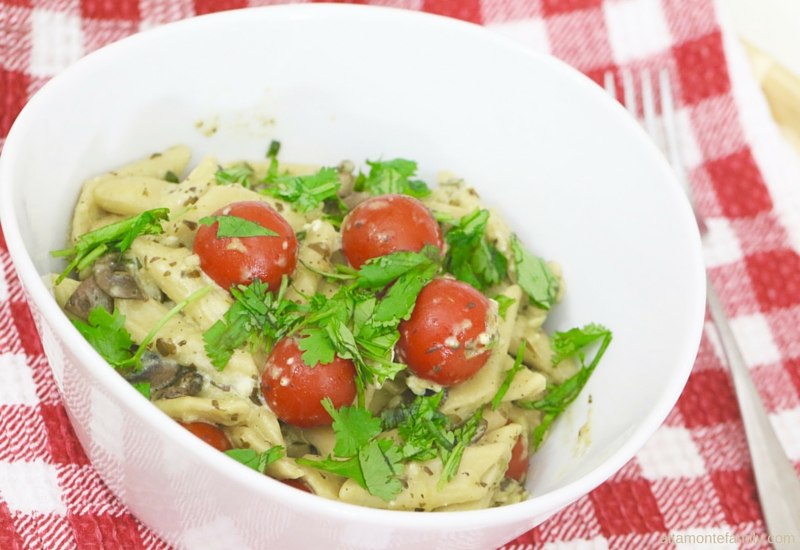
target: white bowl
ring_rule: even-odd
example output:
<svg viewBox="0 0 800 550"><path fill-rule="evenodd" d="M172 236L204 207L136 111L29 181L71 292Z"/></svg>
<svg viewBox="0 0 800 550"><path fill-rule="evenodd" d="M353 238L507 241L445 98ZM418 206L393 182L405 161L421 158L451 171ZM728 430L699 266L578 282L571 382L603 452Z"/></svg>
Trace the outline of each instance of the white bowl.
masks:
<svg viewBox="0 0 800 550"><path fill-rule="evenodd" d="M408 11L341 5L293 5L228 12L179 22L132 36L86 57L44 86L24 109L7 138L0 167L2 223L10 251L27 293L58 385L80 441L107 484L141 520L173 544L183 548L473 549L498 547L536 525L599 485L625 464L661 424L681 393L698 349L704 314L704 277L698 233L686 201L667 164L632 119L587 78L551 57L535 55L472 24ZM569 293L550 319L549 328L563 330L595 321L613 329L614 340L583 394L557 423L550 438L532 460L526 502L496 509L438 514L415 514L361 508L308 495L263 476L221 455L169 420L114 372L65 319L39 276L62 268L48 253L62 247L71 210L83 179L181 142L191 146L197 159L212 153L225 160L262 157L271 138L283 141L282 159L322 164L402 156L419 161L421 177L432 182L437 170L452 170L477 188L487 202L498 206L530 249L563 265ZM577 431L591 408L591 445L582 453L576 451ZM195 126L199 121L218 129L210 138Z"/></svg>

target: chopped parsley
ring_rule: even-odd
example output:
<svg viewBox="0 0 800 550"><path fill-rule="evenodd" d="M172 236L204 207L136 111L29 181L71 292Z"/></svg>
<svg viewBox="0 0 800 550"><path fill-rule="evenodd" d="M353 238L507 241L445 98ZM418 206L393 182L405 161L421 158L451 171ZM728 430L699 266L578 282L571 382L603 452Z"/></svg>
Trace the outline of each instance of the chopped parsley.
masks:
<svg viewBox="0 0 800 550"><path fill-rule="evenodd" d="M554 303L559 289L559 281L552 272L544 260L528 252L514 235L510 242L512 247L518 284L528 296L531 303L542 309L549 310Z"/></svg>
<svg viewBox="0 0 800 550"><path fill-rule="evenodd" d="M256 452L254 449L231 449L224 452L225 454L243 464L263 474L267 466L285 456L285 449L281 446L274 446L261 453Z"/></svg>
<svg viewBox="0 0 800 550"><path fill-rule="evenodd" d="M297 463L353 479L363 488L373 495L388 501L392 500L402 490L402 484L396 476L402 473L402 454L399 448L391 439L377 437L381 434L381 421L364 408L343 406L337 411L327 397L322 404L334 420L332 427L336 436L336 443L333 450L333 455L321 460L297 459Z"/></svg>
<svg viewBox="0 0 800 550"><path fill-rule="evenodd" d="M524 354L526 345L526 341L522 340L518 348L513 366L507 372L503 382L497 392L492 402L492 410L496 410L505 395L508 391L517 373L525 368L523 364Z"/></svg>
<svg viewBox="0 0 800 550"><path fill-rule="evenodd" d="M310 366L332 362L335 355L353 361L357 370L358 403L363 405L365 385L369 383L381 384L387 379L393 379L406 365L392 361L392 350L399 337L397 327L401 321L410 317L418 294L440 269L437 256L427 247L421 253L398 252L368 261L358 272L335 276L356 279L354 284L341 286L335 295L329 299L317 294L311 301L311 311L304 322L298 346L303 353L303 361Z"/></svg>
<svg viewBox="0 0 800 550"><path fill-rule="evenodd" d="M100 256L109 251L116 251L122 253L127 250L135 239L142 235L154 235L163 233L162 220L168 219L169 210L165 207L146 211L140 214L108 225L80 236L72 248L55 251L50 254L54 257L76 256L57 279L55 284L59 285L73 269L81 271L87 268Z"/></svg>
<svg viewBox="0 0 800 550"><path fill-rule="evenodd" d="M331 199L338 200L337 192L341 185L338 172L335 168L323 168L316 174L301 176L293 176L287 175L271 178L270 185L261 189L260 193L290 202L293 210L300 213L306 213L316 208L326 200Z"/></svg>
<svg viewBox="0 0 800 550"><path fill-rule="evenodd" d="M224 315L222 320L218 321L203 334L206 352L213 365L219 370L224 369L237 347L247 343L253 351L261 347L268 353L276 342L285 336L302 321L302 316L308 309L284 298L288 283L288 278L284 277L276 295L269 291L268 285L257 278L249 285L239 285L230 289L235 301Z"/></svg>
<svg viewBox="0 0 800 550"><path fill-rule="evenodd" d="M250 237L279 236L279 234L257 223L237 216L224 215L222 216L212 216L204 217L198 220L199 224L210 226L218 222L217 234L217 238L232 238L237 237L241 238Z"/></svg>
<svg viewBox="0 0 800 550"><path fill-rule="evenodd" d="M224 169L220 168L215 174L215 180L218 185L222 185L239 184L249 189L251 188L251 178L254 174L253 170L248 164L243 164Z"/></svg>
<svg viewBox="0 0 800 550"><path fill-rule="evenodd" d="M531 445L537 450L552 423L578 396L593 372L606 350L612 339L612 332L602 326L591 324L582 329L576 328L566 332L556 332L553 338L563 350L572 350L571 355L578 354L581 362L581 369L574 375L560 384L550 386L548 394L541 399L531 402L524 402L518 401L517 404L525 408L543 411L542 423L534 429L531 440ZM585 357L581 350L586 346L602 338L599 348L588 367L585 363Z"/></svg>
<svg viewBox="0 0 800 550"><path fill-rule="evenodd" d="M84 337L107 362L117 368L124 367L134 355L131 349L134 344L130 334L124 327L126 317L117 310L111 313L102 307L97 307L90 312L88 318L88 324L78 320L72 320L73 324Z"/></svg>
<svg viewBox="0 0 800 550"><path fill-rule="evenodd" d="M498 313L503 320L505 320L507 311L510 306L514 304L516 300L507 296L501 294L493 298L498 304Z"/></svg>
<svg viewBox="0 0 800 550"><path fill-rule="evenodd" d="M456 475L464 450L476 434L482 417L482 408L480 408L460 426L453 428L451 419L438 409L445 392L440 392L430 396L419 396L410 404L384 411L382 415L383 426L386 430L397 428L398 434L404 442L401 447L403 459L417 461L430 460L440 456L443 466L443 470L438 483L439 490Z"/></svg>
<svg viewBox="0 0 800 550"><path fill-rule="evenodd" d="M485 233L490 215L489 211L484 209L477 209L469 214L462 217L445 235L445 239L450 246L445 261L445 268L459 280L469 283L480 291L500 282L506 277L507 269L507 259L496 247L488 243L485 237Z"/></svg>
<svg viewBox="0 0 800 550"><path fill-rule="evenodd" d="M171 183L179 183L179 179L177 175L172 171L167 171L164 176L164 180Z"/></svg>
<svg viewBox="0 0 800 550"><path fill-rule="evenodd" d="M403 194L419 198L429 195L431 191L423 181L408 179L415 175L417 168L417 163L406 159L399 158L387 161L366 161L370 168L369 174L360 173L355 182L355 192L369 192L372 196L387 194Z"/></svg>

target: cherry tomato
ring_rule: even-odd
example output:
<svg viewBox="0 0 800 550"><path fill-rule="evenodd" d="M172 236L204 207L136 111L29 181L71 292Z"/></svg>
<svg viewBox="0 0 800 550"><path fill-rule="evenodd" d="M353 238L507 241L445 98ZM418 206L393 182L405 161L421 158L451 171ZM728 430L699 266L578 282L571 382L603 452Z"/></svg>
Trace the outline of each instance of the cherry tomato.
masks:
<svg viewBox="0 0 800 550"><path fill-rule="evenodd" d="M444 386L451 386L462 382L473 376L486 362L490 354L487 345L495 338L494 329L488 328L496 326L489 300L469 284L451 279L435 279L423 288L416 301L415 307L409 320L401 322L398 328L400 335L396 350L401 361L405 362L410 370L419 377Z"/></svg>
<svg viewBox="0 0 800 550"><path fill-rule="evenodd" d="M276 345L268 357L262 376L262 389L266 402L279 419L293 426L305 428L332 424L333 420L320 402L326 397L330 398L335 408L351 404L356 396L356 386L355 382L356 370L352 361L335 356L333 362L326 364L318 364L313 367L306 365L302 358L303 351L299 349L296 338L285 338Z"/></svg>
<svg viewBox="0 0 800 550"><path fill-rule="evenodd" d="M257 278L268 284L270 290L278 290L283 275L289 275L295 271L298 254L298 245L296 237L290 225L279 213L268 204L258 201L246 201L229 205L215 212L214 216L234 216L254 222L277 233L279 236L272 236L217 238L218 221L210 226L199 225L194 243L194 252L200 257L200 267L218 284L227 290L234 284L248 284Z"/></svg>
<svg viewBox="0 0 800 550"><path fill-rule="evenodd" d="M342 250L349 263L357 270L367 260L399 251L410 251L419 252L427 243L436 246L441 250L443 246L442 235L438 224L428 209L417 199L403 195L382 195L368 199L357 206L347 215L342 228Z"/></svg>
<svg viewBox="0 0 800 550"><path fill-rule="evenodd" d="M512 449L511 457L508 468L504 476L513 479L521 483L526 477L529 465L529 457L528 446L521 435Z"/></svg>
<svg viewBox="0 0 800 550"><path fill-rule="evenodd" d="M285 479L280 481L287 485L305 492L312 494L314 494L313 492L305 483L298 479Z"/></svg>
<svg viewBox="0 0 800 550"><path fill-rule="evenodd" d="M179 423L180 425L219 451L224 451L231 450L232 446L227 437L220 428L215 425L203 422Z"/></svg>

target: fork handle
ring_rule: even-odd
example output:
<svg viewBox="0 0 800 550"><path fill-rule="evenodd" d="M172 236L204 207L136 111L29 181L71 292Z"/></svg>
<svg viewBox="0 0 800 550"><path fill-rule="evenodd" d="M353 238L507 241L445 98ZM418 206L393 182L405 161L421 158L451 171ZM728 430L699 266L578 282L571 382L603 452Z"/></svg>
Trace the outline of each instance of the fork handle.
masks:
<svg viewBox="0 0 800 550"><path fill-rule="evenodd" d="M776 550L787 550L800 548L800 480L785 453L770 422L752 379L749 369L743 359L718 296L709 277L707 281L707 297L710 313L717 327L724 351L731 369L734 385L751 454L755 478L767 531L774 539L773 545Z"/></svg>

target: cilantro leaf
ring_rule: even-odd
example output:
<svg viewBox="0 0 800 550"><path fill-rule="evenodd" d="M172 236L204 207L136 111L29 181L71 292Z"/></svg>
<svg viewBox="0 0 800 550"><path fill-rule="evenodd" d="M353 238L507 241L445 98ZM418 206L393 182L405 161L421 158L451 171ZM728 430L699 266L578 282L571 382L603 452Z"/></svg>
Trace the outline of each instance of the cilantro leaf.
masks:
<svg viewBox="0 0 800 550"><path fill-rule="evenodd" d="M402 482L396 476L402 473L402 454L392 440L383 438L376 441L371 441L358 451L358 458L367 491L371 494L387 501L392 500L402 489Z"/></svg>
<svg viewBox="0 0 800 550"><path fill-rule="evenodd" d="M338 199L337 192L341 185L338 173L335 168L323 168L316 174L301 176L277 176L270 178L270 185L260 190L262 194L285 200L292 203L292 209L300 213L306 213L318 206L327 199Z"/></svg>
<svg viewBox="0 0 800 550"><path fill-rule="evenodd" d="M426 245L421 252L401 251L371 259L362 265L357 274L357 285L362 288L375 290L382 289L387 285L418 266L441 262L438 249L431 245Z"/></svg>
<svg viewBox="0 0 800 550"><path fill-rule="evenodd" d="M337 460L330 456L329 457L319 460L315 460L303 458L297 458L296 463L311 467L355 480L362 488L367 488L358 455L345 460Z"/></svg>
<svg viewBox="0 0 800 550"><path fill-rule="evenodd" d="M369 410L353 406L343 406L337 412L329 398L325 398L321 404L334 420L332 426L336 436L336 441L334 452L336 456L346 458L356 456L360 448L376 437L381 433L381 420L373 416Z"/></svg>
<svg viewBox="0 0 800 550"><path fill-rule="evenodd" d="M147 399L150 400L150 382L141 382L137 383L133 383L132 386Z"/></svg>
<svg viewBox="0 0 800 550"><path fill-rule="evenodd" d="M333 455L321 460L314 460L302 458L297 459L297 463L340 475L354 480L371 494L388 501L394 498L402 489L401 481L395 477L401 473L403 454L392 440L384 438L376 439L381 434L381 421L373 416L370 411L362 407L341 407L337 412L330 401L326 399L321 402L334 419L333 428L336 438Z"/></svg>
<svg viewBox="0 0 800 550"><path fill-rule="evenodd" d="M52 257L76 256L57 279L55 285L60 284L67 275L74 269L81 271L91 265L99 256L108 251L116 251L121 254L129 248L135 238L141 235L151 235L164 233L160 221L168 219L169 210L165 207L146 211L138 215L130 217L108 225L80 236L72 248L51 252Z"/></svg>
<svg viewBox="0 0 800 550"><path fill-rule="evenodd" d="M311 366L315 366L318 364L329 364L335 360L336 346L331 340L326 330L318 328L306 329L301 333L304 337L298 340L297 344L299 349L304 352L301 357L306 365Z"/></svg>
<svg viewBox="0 0 800 550"><path fill-rule="evenodd" d="M581 328L574 328L564 332L555 332L551 339L551 349L553 350L552 363L556 365L566 358L575 355L580 350L593 342L602 338L610 332L605 327L598 325L592 323Z"/></svg>
<svg viewBox="0 0 800 550"><path fill-rule="evenodd" d="M250 177L254 175L253 169L248 164L243 164L241 165L233 166L227 169L219 169L215 174L215 180L218 185L228 185L237 183L249 189L251 186Z"/></svg>
<svg viewBox="0 0 800 550"><path fill-rule="evenodd" d="M131 348L134 344L130 334L123 326L126 318L117 309L112 314L100 306L91 311L88 317L88 324L78 320L72 320L73 324L84 337L108 363L118 368L125 366L125 362L131 359L133 355Z"/></svg>
<svg viewBox="0 0 800 550"><path fill-rule="evenodd" d="M534 429L531 441L532 446L537 449L553 421L576 399L587 382L606 350L612 339L612 332L599 325L587 325L584 329L588 333L600 335L590 341L585 340L585 346L602 338L600 345L591 363L587 366L581 353L581 369L575 374L561 384L552 386L547 396L532 402L516 402L520 406L530 409L541 410L544 414L541 424ZM568 334L576 330L581 332L582 329L573 329L564 334ZM574 350L578 352L581 348Z"/></svg>
<svg viewBox="0 0 800 550"><path fill-rule="evenodd" d="M285 456L285 449L281 446L274 446L261 453L257 453L254 449L232 449L225 451L225 454L243 464L263 474L267 466Z"/></svg>
<svg viewBox="0 0 800 550"><path fill-rule="evenodd" d="M508 370L505 377L492 402L492 410L496 410L507 392L517 373L525 368L523 364L524 354L526 345L526 341L522 340L518 348L514 363L511 369Z"/></svg>
<svg viewBox="0 0 800 550"><path fill-rule="evenodd" d="M518 284L528 296L531 303L542 309L549 310L555 301L559 286L559 281L552 272L544 260L527 251L516 237L512 236L510 242L512 247Z"/></svg>
<svg viewBox="0 0 800 550"><path fill-rule="evenodd" d="M507 311L510 306L514 304L516 300L507 296L501 294L493 298L498 304L498 313L503 320L505 320Z"/></svg>
<svg viewBox="0 0 800 550"><path fill-rule="evenodd" d="M476 434L482 418L483 409L479 408L473 415L458 428L454 432L454 438L457 443L451 452L442 449L442 459L444 463L443 470L436 487L441 490L447 482L451 480L457 472L462 458L467 445Z"/></svg>
<svg viewBox="0 0 800 550"><path fill-rule="evenodd" d="M440 457L443 464L443 471L438 483L439 490L454 476L457 471L465 449L475 435L482 418L482 407L478 410L458 428L452 428L450 418L438 409L444 394L440 392L431 396L418 396L412 403L393 410L385 410L381 417L384 429L397 428L398 434L404 441L401 450L404 458L408 460L422 461Z"/></svg>
<svg viewBox="0 0 800 550"><path fill-rule="evenodd" d="M303 316L309 309L305 306L301 306L283 297L288 286L288 279L284 277L276 295L269 291L268 285L257 278L249 286L241 285L231 288L231 293L235 300L222 319L218 321L203 334L206 352L213 365L220 371L226 366L235 349L248 342L251 351L262 347L268 353L276 342L288 334L303 321Z"/></svg>
<svg viewBox="0 0 800 550"><path fill-rule="evenodd" d="M275 232L255 222L240 217L227 215L228 216L211 216L200 218L198 222L204 225L211 226L215 223L218 223L217 232L217 238L232 238L237 237L242 238L251 237L280 236Z"/></svg>
<svg viewBox="0 0 800 550"><path fill-rule="evenodd" d="M450 245L445 260L445 268L459 280L466 282L482 291L488 287L501 282L507 275L507 259L497 248L486 241L485 234L490 214L488 210L482 209L477 209L469 214L462 217L445 235L445 240Z"/></svg>
<svg viewBox="0 0 800 550"><path fill-rule="evenodd" d="M366 191L372 195L393 194L404 194L419 198L429 195L431 191L424 182L416 180L408 180L415 175L417 168L416 162L400 158L387 161L367 161L371 171L367 177L362 172L356 180L355 190L359 192Z"/></svg>

